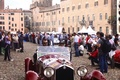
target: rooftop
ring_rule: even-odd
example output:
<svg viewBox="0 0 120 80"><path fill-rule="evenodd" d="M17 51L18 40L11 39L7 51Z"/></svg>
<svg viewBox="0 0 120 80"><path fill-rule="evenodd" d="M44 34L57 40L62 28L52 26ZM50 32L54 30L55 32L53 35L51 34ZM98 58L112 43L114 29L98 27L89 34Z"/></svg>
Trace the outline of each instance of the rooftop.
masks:
<svg viewBox="0 0 120 80"><path fill-rule="evenodd" d="M3 9L5 10L0 10L0 13L11 13L9 12L20 13L24 11L21 9Z"/></svg>

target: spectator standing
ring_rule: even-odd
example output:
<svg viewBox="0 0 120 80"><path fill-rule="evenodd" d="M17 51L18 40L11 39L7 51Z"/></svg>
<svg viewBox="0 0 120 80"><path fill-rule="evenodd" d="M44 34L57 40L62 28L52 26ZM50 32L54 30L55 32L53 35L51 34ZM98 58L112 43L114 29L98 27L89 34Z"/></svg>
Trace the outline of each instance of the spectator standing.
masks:
<svg viewBox="0 0 120 80"><path fill-rule="evenodd" d="M54 46L54 34L50 34L50 37L51 45Z"/></svg>
<svg viewBox="0 0 120 80"><path fill-rule="evenodd" d="M19 45L18 42L18 35L16 34L14 34L13 38L14 50L15 52L16 48L17 50Z"/></svg>
<svg viewBox="0 0 120 80"><path fill-rule="evenodd" d="M19 47L21 48L20 52L23 52L23 47L24 49L23 44L23 39L24 41L23 33L21 31L19 38Z"/></svg>
<svg viewBox="0 0 120 80"><path fill-rule="evenodd" d="M74 41L74 45L75 53L75 57L79 57L80 56L78 46L79 48L79 38L78 34L75 34Z"/></svg>
<svg viewBox="0 0 120 80"><path fill-rule="evenodd" d="M90 35L87 35L86 40L86 48L88 51L88 40L90 39Z"/></svg>
<svg viewBox="0 0 120 80"><path fill-rule="evenodd" d="M107 56L106 54L108 53L104 53L102 49L102 47L103 43L104 43L102 39L106 39L104 37L104 33L100 32L97 32L97 36L99 39L97 43L98 51L99 63L100 71L103 73L107 73L108 70L107 61L106 55Z"/></svg>
<svg viewBox="0 0 120 80"><path fill-rule="evenodd" d="M42 42L43 36L41 32L39 34L39 39L38 37L39 41L39 45L42 46Z"/></svg>
<svg viewBox="0 0 120 80"><path fill-rule="evenodd" d="M34 44L35 42L35 33L33 31L32 36L32 40Z"/></svg>
<svg viewBox="0 0 120 80"><path fill-rule="evenodd" d="M63 38L64 40L63 34L61 34L60 33L59 38L60 43L62 43Z"/></svg>
<svg viewBox="0 0 120 80"><path fill-rule="evenodd" d="M117 34L116 33L114 41L115 45L117 48L118 50L119 48L119 38L118 40L119 35Z"/></svg>
<svg viewBox="0 0 120 80"><path fill-rule="evenodd" d="M87 42L88 50L88 52L92 52L92 46L93 40L90 34L89 37L89 38Z"/></svg>
<svg viewBox="0 0 120 80"><path fill-rule="evenodd" d="M13 59L11 59L10 50L11 39L11 35L9 31L5 37L5 43L6 43L5 47L5 51L4 60L6 61L8 57L8 61L13 61Z"/></svg>
<svg viewBox="0 0 120 80"><path fill-rule="evenodd" d="M113 40L111 35L109 35L109 40L110 38L109 42L111 43L111 51L109 53L109 57L112 70L113 69L115 68L114 56L115 52L115 51L117 48L114 43L114 40Z"/></svg>
<svg viewBox="0 0 120 80"><path fill-rule="evenodd" d="M5 34L6 33L2 32L2 40L0 46L1 44L2 50L2 54L6 53L4 52L5 48L4 50L5 46Z"/></svg>
<svg viewBox="0 0 120 80"><path fill-rule="evenodd" d="M72 34L71 38L70 36L71 46L71 53L75 53L74 46L74 36L76 35Z"/></svg>
<svg viewBox="0 0 120 80"><path fill-rule="evenodd" d="M69 46L68 45L67 41L68 43L68 36L65 32L64 39L65 43L65 47Z"/></svg>
<svg viewBox="0 0 120 80"><path fill-rule="evenodd" d="M50 38L50 34L48 32L47 35L48 45L49 47L51 43Z"/></svg>

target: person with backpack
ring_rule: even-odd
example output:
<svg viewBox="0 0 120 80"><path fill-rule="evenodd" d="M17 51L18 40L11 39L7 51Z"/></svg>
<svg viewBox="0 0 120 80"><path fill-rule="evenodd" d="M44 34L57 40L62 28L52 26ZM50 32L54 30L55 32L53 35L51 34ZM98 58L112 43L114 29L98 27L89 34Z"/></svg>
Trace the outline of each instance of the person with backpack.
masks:
<svg viewBox="0 0 120 80"><path fill-rule="evenodd" d="M108 40L104 38L104 33L102 32L97 32L97 36L99 39L97 43L98 51L99 65L100 71L103 73L107 73L108 71L107 58L108 57L106 57L109 52L109 50L110 44Z"/></svg>

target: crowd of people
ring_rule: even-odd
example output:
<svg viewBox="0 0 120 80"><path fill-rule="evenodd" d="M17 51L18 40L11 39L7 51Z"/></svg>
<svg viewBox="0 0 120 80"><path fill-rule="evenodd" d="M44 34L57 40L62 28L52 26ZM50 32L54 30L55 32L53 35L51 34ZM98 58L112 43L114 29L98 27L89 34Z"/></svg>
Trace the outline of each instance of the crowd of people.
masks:
<svg viewBox="0 0 120 80"><path fill-rule="evenodd" d="M10 55L11 50L12 48L15 52L18 48L20 52L23 52L23 39L24 41L23 33L19 31L15 34L11 34L10 32L4 31L1 30L0 33L0 55L4 54L4 61L9 60L7 61L12 61L15 59L12 59L11 53Z"/></svg>
<svg viewBox="0 0 120 80"><path fill-rule="evenodd" d="M71 53L75 53L75 57L83 56L86 48L87 52L87 53L89 56L88 60L89 58L91 61L91 65L94 66L97 64L98 65L101 72L103 73L107 73L108 71L108 65L107 60L109 59L111 62L111 68L115 68L114 60L113 57L115 53L115 50L118 49L119 49L119 36L117 33L115 36L111 35L104 35L104 33L100 32L95 33L97 34L91 35L87 34L83 34L73 33L72 35L64 33L60 34L56 34L42 33L44 34L40 33L25 33L24 36L25 40L28 41L39 44L41 46L54 46L55 40L53 39L57 38L59 41L59 45L62 44L63 46L70 47L71 49Z"/></svg>
<svg viewBox="0 0 120 80"><path fill-rule="evenodd" d="M118 49L119 49L119 36L117 33L115 36L109 35L103 35L105 34L101 32L97 32L96 35L87 35L87 36L84 41L85 41L85 45L86 50L87 48L87 53L89 56L90 61L91 59L91 65L94 66L96 62L97 64L98 65L101 72L103 73L107 73L108 71L108 62L106 61L110 60L111 66L111 68L115 68L115 65L113 57L115 53L115 50ZM81 55L79 47L80 47L81 43L82 43L84 43L84 42L82 42L83 38L82 39L81 35L77 34L75 34L74 41L75 57L79 57Z"/></svg>
<svg viewBox="0 0 120 80"><path fill-rule="evenodd" d="M66 47L70 47L71 51L71 53L74 53L75 55L75 57L83 56L85 52L86 49L89 56L88 60L89 58L91 61L91 65L94 66L97 64L98 65L101 72L103 73L107 73L108 71L108 65L107 60L109 59L111 62L111 68L115 68L114 60L113 58L116 49L119 49L119 36L117 33L115 36L111 35L103 35L105 34L101 32L97 32L97 33L93 35L87 34L83 34L73 33L72 35L64 33L58 34L47 33L35 32L27 33L23 34L23 33L19 31L15 33L17 34L10 34L10 32L4 33L6 32L0 31L0 54L2 54L3 50L2 52L1 50L4 49L4 60L6 61L8 58L8 61L12 61L12 58L10 54L10 50L12 47L15 52L18 49L20 49L20 52L23 52L24 50L23 44L23 40L25 41L34 43L39 45L40 46L52 46L57 45L61 46L61 45ZM56 45L56 41L57 39L57 43Z"/></svg>
<svg viewBox="0 0 120 80"><path fill-rule="evenodd" d="M33 33L25 33L24 36L25 41L27 41L35 43L40 45L41 46L53 46L53 45L61 43L61 44L64 43L66 47L67 46L69 45L69 43L68 43L70 39L69 40L70 37L71 36L65 33L61 34L54 34L50 33L52 34L48 33L43 33L39 32L37 33L31 32Z"/></svg>

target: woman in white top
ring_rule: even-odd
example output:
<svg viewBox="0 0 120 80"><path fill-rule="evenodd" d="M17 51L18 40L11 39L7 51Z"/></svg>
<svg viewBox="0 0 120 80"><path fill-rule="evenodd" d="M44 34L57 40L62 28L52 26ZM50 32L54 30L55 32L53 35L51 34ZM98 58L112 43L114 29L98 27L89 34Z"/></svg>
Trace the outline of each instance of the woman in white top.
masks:
<svg viewBox="0 0 120 80"><path fill-rule="evenodd" d="M14 50L14 52L17 48L18 50L18 35L16 34L14 34L13 38Z"/></svg>
<svg viewBox="0 0 120 80"><path fill-rule="evenodd" d="M92 35L89 35L90 37L88 41L88 52L92 52L92 46L93 40L91 36Z"/></svg>

